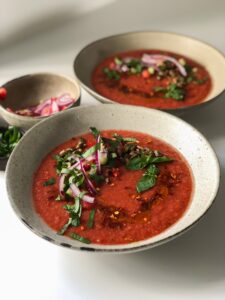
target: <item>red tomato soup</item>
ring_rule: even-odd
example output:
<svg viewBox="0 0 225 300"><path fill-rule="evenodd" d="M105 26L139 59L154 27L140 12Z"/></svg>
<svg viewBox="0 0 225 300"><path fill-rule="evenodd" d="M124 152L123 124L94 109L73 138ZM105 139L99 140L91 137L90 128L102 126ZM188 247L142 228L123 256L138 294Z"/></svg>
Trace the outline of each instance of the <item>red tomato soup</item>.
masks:
<svg viewBox="0 0 225 300"><path fill-rule="evenodd" d="M158 159L160 154L160 160L168 156L172 160L163 162L157 164L157 171L152 178L152 166L145 169L131 170L127 168L127 165L120 164L108 167L105 165L101 165L101 173L105 180L99 184L92 182L96 190L94 197L94 203L89 203L81 200L80 204L82 209L78 226L69 226L66 230L64 234L68 236L74 233L79 237L83 238L84 242L110 245L115 244L122 244L134 242L146 239L154 236L162 232L175 223L181 218L190 203L193 186L191 173L187 163L178 151L164 142L154 137L141 133L129 131L122 131L109 130L101 132L101 137L106 138L112 138L113 132L124 138L129 137L135 138L137 142L130 154L134 151L140 150L144 153L150 149L154 150L154 162ZM75 137L59 146L46 156L39 167L34 176L33 185L33 199L36 210L40 216L53 230L58 231L67 223L70 216L69 211L65 209L65 205L72 205L75 200L71 197L66 199L62 197L60 201L55 200L59 194L59 177L56 171L56 163L55 156L64 150L69 148L73 149L77 147L78 143L80 137ZM94 145L96 140L90 132L81 136L86 140L85 151ZM146 183L152 187L141 192L137 192L137 184L145 173L148 168L149 173L144 178L144 188L146 188ZM89 161L85 166L87 176L90 169ZM118 148L122 145L128 147L129 142L123 142ZM91 226L89 226L91 212L94 213L94 219L92 214ZM82 184L79 189L82 190Z"/></svg>
<svg viewBox="0 0 225 300"><path fill-rule="evenodd" d="M92 76L92 84L95 90L101 95L107 98L122 104L129 104L161 109L172 109L195 105L203 101L207 96L211 90L212 82L209 74L203 66L196 62L186 57L174 53L157 50L135 50L137 51L122 52L103 60L94 70Z"/></svg>

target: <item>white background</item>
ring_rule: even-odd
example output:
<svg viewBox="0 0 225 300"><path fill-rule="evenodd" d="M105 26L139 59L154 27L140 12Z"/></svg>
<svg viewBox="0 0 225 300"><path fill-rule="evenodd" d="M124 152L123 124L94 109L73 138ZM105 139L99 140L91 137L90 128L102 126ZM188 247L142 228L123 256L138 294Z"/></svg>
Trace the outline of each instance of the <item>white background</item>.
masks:
<svg viewBox="0 0 225 300"><path fill-rule="evenodd" d="M81 253L57 247L41 239L28 230L16 217L9 204L4 185L4 173L0 172L0 237L1 241L0 252L0 299L47 300L126 299L180 300L225 299L225 153L225 95L220 101L202 110L187 115L183 118L199 129L209 140L216 150L221 166L221 186L216 202L205 218L193 229L181 237L167 244L145 252L126 255L104 255L89 253ZM145 29L171 31L190 35L209 42L225 53L225 0L154 0L145 1L111 0L76 0L52 1L0 0L1 7L0 28L0 84L19 75L39 71L54 71L73 76L72 63L77 52L87 43L97 38L120 32ZM98 103L83 91L82 98L82 105Z"/></svg>

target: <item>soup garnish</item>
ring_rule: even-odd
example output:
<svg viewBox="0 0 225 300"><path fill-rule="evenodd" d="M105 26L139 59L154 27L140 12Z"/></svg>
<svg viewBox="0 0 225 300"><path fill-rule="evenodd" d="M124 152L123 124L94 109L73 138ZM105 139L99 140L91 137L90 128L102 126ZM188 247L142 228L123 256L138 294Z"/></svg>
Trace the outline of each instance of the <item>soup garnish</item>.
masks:
<svg viewBox="0 0 225 300"><path fill-rule="evenodd" d="M177 54L156 50L136 50L117 54L102 61L96 68L93 73L92 82L95 89L102 95L117 102L159 108L167 108L180 107L195 104L202 101L207 95L211 87L211 80L207 71L200 65L189 59Z"/></svg>
<svg viewBox="0 0 225 300"><path fill-rule="evenodd" d="M175 222L181 217L189 202L192 188L191 176L189 170L181 156L170 146L146 134L123 131L114 131L110 130L101 132L92 127L90 133L74 138L58 147L44 159L35 175L33 189L34 201L37 211L50 227L57 231L61 235L66 235L83 243L120 244L146 239L159 233Z"/></svg>

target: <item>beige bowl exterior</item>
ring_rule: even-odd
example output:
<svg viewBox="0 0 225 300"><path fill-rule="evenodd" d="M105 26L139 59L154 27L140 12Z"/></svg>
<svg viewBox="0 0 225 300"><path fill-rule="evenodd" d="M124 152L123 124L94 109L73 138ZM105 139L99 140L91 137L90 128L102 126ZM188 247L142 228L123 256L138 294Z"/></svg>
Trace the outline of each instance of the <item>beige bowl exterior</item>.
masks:
<svg viewBox="0 0 225 300"><path fill-rule="evenodd" d="M26 130L28 129L42 120L49 117L33 117L21 116L10 112L6 110L7 106L15 110L24 108L32 106L39 104L40 100L48 99L48 98L60 95L67 92L76 100L73 106L77 106L80 105L80 101L81 93L78 83L74 80L66 76L57 74L49 73L37 73L35 74L31 74L16 78L4 84L3 87L5 87L7 91L7 96L5 100L1 102L0 109L0 114L6 122L12 125L22 128Z"/></svg>
<svg viewBox="0 0 225 300"><path fill-rule="evenodd" d="M12 206L18 217L35 233L45 239L58 245L74 249L92 251L116 252L117 253L138 251L150 248L166 242L176 237L187 230L201 218L207 211L212 204L217 193L219 182L219 166L215 153L205 138L194 128L178 118L161 111L139 107L124 105L97 105L99 106L74 108L58 114L41 122L29 130L23 137L12 154L7 165L6 176L6 183L8 195ZM181 152L188 162L193 173L194 187L191 203L182 218L177 222L159 235L153 237L142 241L121 245L100 245L94 244L86 245L64 236L60 236L45 224L36 212L33 205L32 196L32 187L33 175L43 159L52 149L74 136L87 132L90 126L94 126L100 130L111 129L120 130L118 129L130 130L147 133L159 138L172 145Z"/></svg>
<svg viewBox="0 0 225 300"><path fill-rule="evenodd" d="M74 63L74 69L75 75L80 84L85 89L98 100L103 103L117 103L101 95L95 91L92 85L91 80L92 73L95 67L104 59L116 53L126 51L138 49L152 49L169 51L183 55L188 57L203 65L208 71L212 79L213 86L209 94L203 102L193 106L174 109L163 109L166 111L174 113L188 111L194 108L201 107L218 98L225 90L225 56L213 47L205 43L187 36L172 33L162 32L155 32L147 31L145 32L134 32L121 34L108 37L98 40L88 45L81 50L76 57Z"/></svg>

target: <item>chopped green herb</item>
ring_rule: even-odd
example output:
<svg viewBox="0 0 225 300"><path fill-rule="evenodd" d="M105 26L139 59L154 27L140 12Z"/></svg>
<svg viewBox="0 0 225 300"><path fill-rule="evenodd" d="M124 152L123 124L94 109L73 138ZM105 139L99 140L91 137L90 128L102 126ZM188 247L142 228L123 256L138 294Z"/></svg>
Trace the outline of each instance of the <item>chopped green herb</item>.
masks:
<svg viewBox="0 0 225 300"><path fill-rule="evenodd" d="M130 68L136 68L141 65L140 59L132 59L131 61L127 63L127 66Z"/></svg>
<svg viewBox="0 0 225 300"><path fill-rule="evenodd" d="M117 154L115 153L111 153L111 158L116 158L117 156Z"/></svg>
<svg viewBox="0 0 225 300"><path fill-rule="evenodd" d="M176 100L184 100L184 90L180 88L175 84L170 84L167 89L167 93L166 91L165 96L167 98L172 98Z"/></svg>
<svg viewBox="0 0 225 300"><path fill-rule="evenodd" d="M188 76L186 80L187 83L191 83L190 82L194 81L194 77L192 76Z"/></svg>
<svg viewBox="0 0 225 300"><path fill-rule="evenodd" d="M130 170L139 170L145 168L149 163L150 156L148 155L142 154L139 156L137 156L133 158L128 162L126 167Z"/></svg>
<svg viewBox="0 0 225 300"><path fill-rule="evenodd" d="M150 164L151 163L158 163L169 162L173 160L169 157L165 156L160 156L158 157L149 157L148 163Z"/></svg>
<svg viewBox="0 0 225 300"><path fill-rule="evenodd" d="M205 83L207 80L207 78L202 78L204 79L197 79L194 81L195 83L200 85Z"/></svg>
<svg viewBox="0 0 225 300"><path fill-rule="evenodd" d="M90 244L92 242L90 240L75 233L72 233L70 236L74 239L86 244Z"/></svg>
<svg viewBox="0 0 225 300"><path fill-rule="evenodd" d="M72 220L72 218L69 218L67 223L57 232L57 234L62 235L64 234L71 224Z"/></svg>
<svg viewBox="0 0 225 300"><path fill-rule="evenodd" d="M126 167L130 170L138 170L142 169L146 167L150 164L157 163L169 162L173 160L169 157L165 156L161 156L157 157L150 155L146 155L142 153L140 156L137 156L133 158L128 162Z"/></svg>
<svg viewBox="0 0 225 300"><path fill-rule="evenodd" d="M90 212L88 221L87 226L87 227L91 229L92 228L94 224L95 210L96 209L92 209Z"/></svg>
<svg viewBox="0 0 225 300"><path fill-rule="evenodd" d="M153 74L152 75L155 73L155 69L153 67L149 67L148 70L149 74Z"/></svg>
<svg viewBox="0 0 225 300"><path fill-rule="evenodd" d="M87 151L83 153L82 157L85 158L89 157L90 156L96 152L96 150L99 150L100 148L100 143L98 143L88 149Z"/></svg>
<svg viewBox="0 0 225 300"><path fill-rule="evenodd" d="M55 201L59 201L63 200L61 196L59 194L55 199Z"/></svg>
<svg viewBox="0 0 225 300"><path fill-rule="evenodd" d="M103 175L99 175L95 173L96 174L91 174L90 176L92 180L94 180L97 185L98 185L104 182L105 181L105 177Z"/></svg>
<svg viewBox="0 0 225 300"><path fill-rule="evenodd" d="M122 60L117 57L116 56L114 60L117 65L121 65L122 64Z"/></svg>
<svg viewBox="0 0 225 300"><path fill-rule="evenodd" d="M131 143L137 142L137 139L136 138L128 137L124 137L120 135L116 134L114 134L113 137L119 142L133 142Z"/></svg>
<svg viewBox="0 0 225 300"><path fill-rule="evenodd" d="M0 157L9 157L11 153L18 143L22 136L22 134L18 128L13 126L9 126L6 130L6 128L1 128L0 131Z"/></svg>
<svg viewBox="0 0 225 300"><path fill-rule="evenodd" d="M164 93L164 97L167 98L171 98L180 101L180 100L184 100L185 92L183 88L178 87L174 82L167 87L156 87L154 88L155 92L160 92Z"/></svg>
<svg viewBox="0 0 225 300"><path fill-rule="evenodd" d="M154 89L155 92L165 92L166 90L166 88L160 86L156 86Z"/></svg>
<svg viewBox="0 0 225 300"><path fill-rule="evenodd" d="M44 182L43 185L44 186L54 185L56 182L55 178L50 178L50 179Z"/></svg>
<svg viewBox="0 0 225 300"><path fill-rule="evenodd" d="M64 205L65 210L67 210L68 211L70 216L67 223L58 231L58 234L63 235L67 229L71 226L76 227L80 225L80 219L82 212L82 207L80 201L85 193L86 192L82 192L78 197L75 197L75 203L71 205L71 204Z"/></svg>
<svg viewBox="0 0 225 300"><path fill-rule="evenodd" d="M123 140L125 142L133 142L131 143L137 142L137 139L135 138L128 137L124 137Z"/></svg>
<svg viewBox="0 0 225 300"><path fill-rule="evenodd" d="M100 132L94 127L90 127L90 130L91 132L94 136L96 139L100 134Z"/></svg>
<svg viewBox="0 0 225 300"><path fill-rule="evenodd" d="M109 79L113 79L118 80L120 79L120 75L115 70L111 70L108 68L104 68L103 72L106 74Z"/></svg>
<svg viewBox="0 0 225 300"><path fill-rule="evenodd" d="M137 184L136 188L137 188L138 193L144 192L145 191L155 186L157 180L157 176L159 173L159 169L153 164L151 164L143 175L142 177Z"/></svg>

